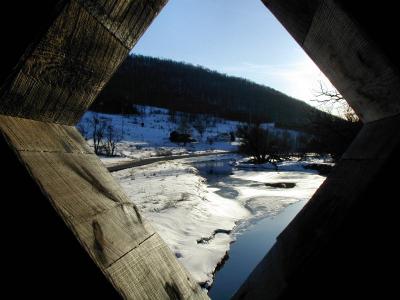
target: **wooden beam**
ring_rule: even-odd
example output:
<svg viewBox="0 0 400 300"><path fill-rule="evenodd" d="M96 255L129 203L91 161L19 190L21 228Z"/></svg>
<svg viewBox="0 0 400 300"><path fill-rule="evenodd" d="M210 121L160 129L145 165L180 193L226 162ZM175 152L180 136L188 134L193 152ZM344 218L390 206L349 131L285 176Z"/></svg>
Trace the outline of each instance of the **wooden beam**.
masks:
<svg viewBox="0 0 400 300"><path fill-rule="evenodd" d="M84 1L72 0L65 2L64 7L41 39L27 55L22 57L18 65L18 70L14 71L13 76L0 85L0 114L71 125L75 124L90 105L134 45L166 2L165 0L149 1Z"/></svg>
<svg viewBox="0 0 400 300"><path fill-rule="evenodd" d="M388 253L387 248L379 243L371 245L372 227L381 235L393 235L395 219L385 214L378 216L375 210L381 201L388 201L382 195L394 189L394 178L390 171L397 168L399 163L390 159L397 156L400 145L400 136L397 132L400 127L400 115L394 117L372 122L365 126L344 156L308 203L278 237L276 242L269 252L259 264L236 294L234 299L291 299L295 295L301 297L306 296L310 299L337 299L338 295L348 290L348 294L365 295L369 292L359 290L360 286L370 283L374 284L373 291L380 291L383 283L379 281L380 274L372 266L380 265L384 268L383 260L391 262L390 256L385 260L384 253ZM372 259L367 264L366 257Z"/></svg>
<svg viewBox="0 0 400 300"><path fill-rule="evenodd" d="M207 296L179 263L172 252L143 218L132 200L127 197L95 154L91 152L86 143L74 127L54 124L0 115L0 130L8 142L15 150L18 156L57 212L74 234L84 248L121 295L127 299L162 299L175 294L180 299L207 299ZM41 212L32 212L39 216Z"/></svg>
<svg viewBox="0 0 400 300"><path fill-rule="evenodd" d="M317 0L301 2L297 1L273 0L262 0L292 35L340 92L365 123L392 116L400 113L400 75L385 54L365 32L355 20L334 0Z"/></svg>

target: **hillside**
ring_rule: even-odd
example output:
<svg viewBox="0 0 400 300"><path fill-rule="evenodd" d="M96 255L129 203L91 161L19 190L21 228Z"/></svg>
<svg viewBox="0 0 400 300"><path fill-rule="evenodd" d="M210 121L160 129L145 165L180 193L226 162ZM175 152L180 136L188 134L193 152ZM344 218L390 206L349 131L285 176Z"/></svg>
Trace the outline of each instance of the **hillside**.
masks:
<svg viewBox="0 0 400 300"><path fill-rule="evenodd" d="M96 117L100 123L105 122L112 130L116 145L115 157L100 156L103 163L108 167L130 162L137 162L155 159L150 163L120 170L112 173L121 185L127 195L137 207L144 218L151 223L179 260L202 287L210 287L214 278L214 274L226 258L232 242L237 239L257 221L263 218L276 215L289 205L309 198L322 182L324 178L306 166L323 161L314 159L299 161L295 159L278 163L280 172L275 172L276 166L270 163L255 166L239 154L226 152L237 150L240 139L231 140L229 133L235 130L241 123L203 115L197 117L211 121L202 135L192 126L189 130L197 142L185 144L172 143L169 139L170 132L179 128L179 119L186 114L178 113L174 122L166 109L155 107L137 105L141 115L122 115L86 112L77 126L80 131L87 140L89 146L93 148L93 121ZM293 131L276 128L271 124L261 124L272 134L289 137L294 143L301 133ZM269 188L266 183L296 181L296 186L292 188ZM184 154L209 154L202 157L188 157L166 161L162 159Z"/></svg>
<svg viewBox="0 0 400 300"><path fill-rule="evenodd" d="M300 101L268 87L254 83L244 79L225 75L202 67L174 61L142 56L131 55L127 58L91 107L91 110L108 113L132 113L134 104L150 105L167 108L173 111L180 111L194 113L205 113L231 120L244 121L273 122L282 127L303 127L310 122L311 116L324 114L318 110Z"/></svg>
<svg viewBox="0 0 400 300"><path fill-rule="evenodd" d="M175 130L179 130L181 123L180 119L182 114L178 112L175 121L171 120L168 110L156 107L138 105L137 108L141 113L140 115L123 115L99 113L95 113L90 111L86 112L80 121L77 126L82 134L88 141L89 145L93 146L93 117L96 116L100 121L112 126L114 139L117 143L116 146L115 157L102 157L103 162L112 163L128 160L138 160L156 156L166 156L183 154L230 151L236 151L239 144L238 141L231 141L230 132L235 132L240 123L236 121L231 121L204 115L198 115L201 119L209 121L201 135L192 125L192 123L188 124L187 130L197 142L184 144L182 143L174 143L169 140L170 133ZM295 147L297 139L300 133L290 130L275 128L273 124L262 124L263 127L269 129L270 133L279 136L286 136L291 144Z"/></svg>

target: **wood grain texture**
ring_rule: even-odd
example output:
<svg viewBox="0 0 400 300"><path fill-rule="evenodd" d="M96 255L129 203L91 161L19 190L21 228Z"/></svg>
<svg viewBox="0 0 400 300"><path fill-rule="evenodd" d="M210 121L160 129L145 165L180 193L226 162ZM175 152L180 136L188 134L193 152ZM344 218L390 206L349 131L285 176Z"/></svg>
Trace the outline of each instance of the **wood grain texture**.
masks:
<svg viewBox="0 0 400 300"><path fill-rule="evenodd" d="M82 1L69 1L43 37L19 66L20 69L15 72L14 78L1 86L0 91L0 113L2 114L70 125L75 124L90 105L123 60L130 50L161 8L165 1L108 1L98 2Z"/></svg>
<svg viewBox="0 0 400 300"><path fill-rule="evenodd" d="M54 299L56 294L62 293L62 299L121 299L118 293L80 244L73 233L56 212L50 202L29 174L26 168L15 153L17 151L9 146L0 129L0 146L2 175L1 194L3 216L1 220L3 244L2 253L6 259L2 269L3 273L10 274L3 280L2 292L23 299ZM14 288L18 282L23 286L22 290ZM14 215L10 212L15 212L18 216Z"/></svg>
<svg viewBox="0 0 400 300"><path fill-rule="evenodd" d="M115 1L77 0L83 7L111 32L128 48L131 49L140 37L168 0L117 0Z"/></svg>
<svg viewBox="0 0 400 300"><path fill-rule="evenodd" d="M0 116L0 130L9 144L13 146L18 156L57 212L92 258L118 291L127 299L168 299L169 292L178 293L181 299L207 299L206 295L181 266L173 254L145 220L141 216L135 205L125 194L95 154L90 151L85 142L74 127L47 123L19 118ZM159 298L151 298L155 294Z"/></svg>
<svg viewBox="0 0 400 300"><path fill-rule="evenodd" d="M2 58L0 72L0 87L7 81L7 77L11 79L15 77L15 71L20 70L20 65L24 63L25 59L32 51L54 21L58 17L67 0L42 0L40 1L25 1L22 7L20 2L13 1L11 2L0 1L0 27L2 39Z"/></svg>
<svg viewBox="0 0 400 300"><path fill-rule="evenodd" d="M289 32L296 41L301 45L302 45L307 35L313 19L315 12L322 1L318 0L307 0L303 1L293 0L261 0L265 5L276 17Z"/></svg>
<svg viewBox="0 0 400 300"><path fill-rule="evenodd" d="M111 266L106 271L111 277L116 279L115 284L121 289L121 293L125 298L134 299L209 299L199 286L190 277L186 270L183 269L181 265L176 263L176 258L157 234L154 234L146 240L138 247L134 249ZM169 270L167 274L164 270Z"/></svg>
<svg viewBox="0 0 400 300"><path fill-rule="evenodd" d="M72 126L61 126L51 123L37 122L27 119L0 115L0 128L8 137L16 150L23 152L23 151L48 152L56 152L88 154L93 154L93 152L84 140L79 132ZM24 127L24 131L18 130L22 126Z"/></svg>
<svg viewBox="0 0 400 300"><path fill-rule="evenodd" d="M400 115L368 123L364 126L358 136L343 155L342 159L367 160L386 160L390 159L392 149L399 143L400 139L399 128L400 130Z"/></svg>
<svg viewBox="0 0 400 300"><path fill-rule="evenodd" d="M319 7L314 17L313 21L303 45L304 49L351 105L365 123L400 114L400 77L395 68L371 39L364 34L361 28L332 0L325 0Z"/></svg>

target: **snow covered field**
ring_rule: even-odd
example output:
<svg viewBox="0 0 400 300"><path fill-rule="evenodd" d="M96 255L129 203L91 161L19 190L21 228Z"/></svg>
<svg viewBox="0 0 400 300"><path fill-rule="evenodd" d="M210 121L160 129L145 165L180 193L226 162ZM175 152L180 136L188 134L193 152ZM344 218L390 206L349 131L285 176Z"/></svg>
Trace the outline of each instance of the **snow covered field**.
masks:
<svg viewBox="0 0 400 300"><path fill-rule="evenodd" d="M226 154L219 157L215 156L163 162L125 170L113 173L129 196L137 205L142 213L152 224L178 258L198 282L204 286L211 286L214 270L224 257L230 246L231 242L253 222L257 219L277 214L287 206L300 200L309 199L323 181L323 177L307 170L299 171L282 171L276 172L271 170L255 171L240 170L234 167L231 175L215 176L208 182L192 164L203 160L221 160ZM274 183L284 181L296 182L296 187L288 189L267 187L264 183ZM240 157L229 155L231 159ZM293 162L293 167L299 168Z"/></svg>
<svg viewBox="0 0 400 300"><path fill-rule="evenodd" d="M137 205L143 216L149 220L174 253L178 259L188 270L199 284L205 287L212 285L214 271L224 258L232 242L256 220L277 214L289 205L300 200L308 200L323 181L324 177L311 170L303 169L309 162L285 162L278 165L279 172L275 172L275 167L269 164L258 166L250 164L237 154L229 154L219 155L215 154L207 157L188 158L154 163L112 173L119 182L132 201ZM231 151L237 149L237 142L230 142L229 132L236 130L239 122L214 119L211 126L208 126L202 136L192 128L192 136L198 141L184 146L169 142L169 133L178 128L178 123L171 122L167 110L153 107L140 107L143 115L125 116L102 114L96 114L97 117L111 124L120 137L115 157L100 157L106 165L148 158L193 153ZM78 125L88 140L89 145L93 145L90 123L95 113L87 112ZM207 170L207 165L222 161L223 168L228 167L228 171L216 175L213 169ZM294 188L279 188L267 186L278 182L291 182L296 184ZM263 125L279 133L280 129L274 127L272 123ZM290 135L297 135L292 130ZM201 164L206 164L205 170Z"/></svg>
<svg viewBox="0 0 400 300"><path fill-rule="evenodd" d="M173 161L153 164L146 166L125 170L113 173L129 196L137 205L142 214L149 220L177 257L200 283L210 282L213 271L228 249L232 238L229 234L218 233L214 234L216 230L231 231L234 227L236 222L250 216L250 212L239 203L219 196L208 189L204 178L200 176L195 168L181 161ZM211 243L198 243L201 239L213 237Z"/></svg>
<svg viewBox="0 0 400 300"><path fill-rule="evenodd" d="M180 127L179 114L173 123L167 109L154 107L137 105L138 110L141 111L141 115L134 115L126 116L88 112L86 112L78 124L78 128L84 130L83 135L86 136L89 145L93 145L92 136L93 128L90 124L94 115L112 125L118 138L116 157L101 157L101 160L107 165L133 160L138 160L151 157L175 155L180 154L228 151L237 151L238 142L235 141L231 142L229 136L229 132L234 132L241 123L203 115L199 115L200 120L207 118L210 124L207 125L202 137L195 128L188 128L192 135L197 141L186 145L172 143L169 139L170 133ZM283 129L275 128L273 123L265 123L263 126L275 132L283 132ZM297 132L288 130L289 134L295 136Z"/></svg>
<svg viewBox="0 0 400 300"><path fill-rule="evenodd" d="M171 122L168 110L160 108L145 106L138 106L143 115L136 115L126 116L88 112L83 116L79 123L78 128L84 128L85 134L88 140L90 146L92 143L92 127L90 123L94 115L101 119L110 123L114 128L119 140L117 144L117 157L100 157L105 164L112 164L129 160L137 160L151 157L192 153L194 152L199 153L209 151L232 151L237 149L237 143L226 140L226 134L237 129L238 122L219 119L215 119L214 126L208 126L202 137L194 128L191 128L192 135L198 142L185 144L185 146L176 144L169 141L170 132L177 129L179 125L179 121L175 122Z"/></svg>

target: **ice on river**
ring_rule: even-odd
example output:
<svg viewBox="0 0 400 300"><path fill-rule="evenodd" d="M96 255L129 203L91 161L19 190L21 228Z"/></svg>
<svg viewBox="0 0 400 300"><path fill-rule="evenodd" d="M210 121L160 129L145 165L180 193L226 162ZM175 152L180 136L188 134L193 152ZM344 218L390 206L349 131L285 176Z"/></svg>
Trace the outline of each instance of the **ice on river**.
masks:
<svg viewBox="0 0 400 300"><path fill-rule="evenodd" d="M226 254L235 235L231 232L239 225L261 217L277 214L290 204L305 199L309 199L325 178L307 170L277 172L270 170L235 170L230 174L215 177L208 182L190 163L194 159L162 162L120 171L113 174L118 180L130 198L138 207L144 217L152 223L154 227L175 254L178 259L192 275L195 280L201 284L209 285L212 283L214 270ZM296 186L292 188L272 188L264 184L275 182L295 182ZM203 160L212 158L196 158Z"/></svg>

